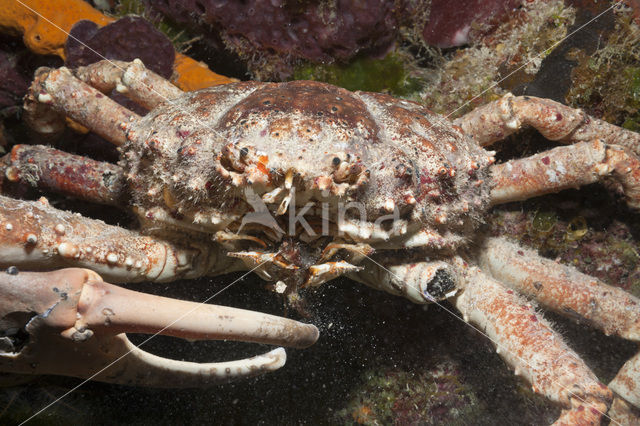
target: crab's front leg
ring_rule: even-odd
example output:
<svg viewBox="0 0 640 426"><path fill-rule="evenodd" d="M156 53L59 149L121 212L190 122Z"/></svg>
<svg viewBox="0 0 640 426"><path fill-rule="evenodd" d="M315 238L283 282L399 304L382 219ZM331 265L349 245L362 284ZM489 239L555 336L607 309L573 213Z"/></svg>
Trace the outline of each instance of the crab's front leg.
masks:
<svg viewBox="0 0 640 426"><path fill-rule="evenodd" d="M455 272L451 265L443 261L424 261L417 259L413 263L408 259L406 253L388 252L382 252L372 256L368 256L360 262L361 270L346 274L350 278L379 290L395 295L402 296L415 303L424 304L446 299L450 297L456 293L456 287Z"/></svg>
<svg viewBox="0 0 640 426"><path fill-rule="evenodd" d="M0 267L7 268L7 273L0 273L0 326L5 336L0 353L0 370L38 374L61 374L88 378L118 359L117 365L95 376L98 380L154 386L195 386L276 369L284 362L284 353L280 349L258 358L222 364L201 364L180 362L157 357L140 350L129 342L123 332L158 333L190 339L232 339L301 347L311 344L317 337L317 330L312 326L257 313L175 300L133 292L106 283L94 272L76 269L42 273L24 273L19 270L50 269L67 266L84 266L100 272L116 281L167 280L233 271L244 267L235 259L229 258L221 249L208 245L185 247L52 208L44 198L36 202L22 201L0 196Z"/></svg>
<svg viewBox="0 0 640 426"><path fill-rule="evenodd" d="M168 335L193 340L234 340L300 347L305 347L315 343L318 333L314 326L265 314L226 307L188 302L140 293L106 283L93 271L82 269L68 269L44 273L20 272L14 267L0 274L0 365L2 371L21 374L56 374L123 384L162 387L195 387L255 375L274 370L284 365L286 356L282 347L249 359L218 363L199 363L171 360L147 353L129 341L125 332Z"/></svg>
<svg viewBox="0 0 640 426"><path fill-rule="evenodd" d="M49 270L61 267L85 267L94 270L112 282L157 281L168 281L183 277L195 277L244 269L235 259L230 259L218 246L209 244L183 246L107 224L98 220L89 219L73 213L56 209L50 206L46 199L42 198L36 202L22 201L0 196L0 267L16 266L25 270Z"/></svg>

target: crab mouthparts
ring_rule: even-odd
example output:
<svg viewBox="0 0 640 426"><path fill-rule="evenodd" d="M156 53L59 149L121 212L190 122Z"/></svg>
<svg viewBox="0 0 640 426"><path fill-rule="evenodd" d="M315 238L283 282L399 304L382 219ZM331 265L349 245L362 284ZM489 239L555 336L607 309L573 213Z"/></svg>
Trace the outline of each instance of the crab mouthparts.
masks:
<svg viewBox="0 0 640 426"><path fill-rule="evenodd" d="M372 247L366 244L346 244L330 242L324 248L310 247L304 243L290 238L283 240L278 251L274 252L258 251L241 251L229 252L228 256L241 259L247 267L267 281L276 281L276 292L294 291L299 288L319 285L345 274L361 271L362 267L357 265L365 257L371 255L374 251Z"/></svg>

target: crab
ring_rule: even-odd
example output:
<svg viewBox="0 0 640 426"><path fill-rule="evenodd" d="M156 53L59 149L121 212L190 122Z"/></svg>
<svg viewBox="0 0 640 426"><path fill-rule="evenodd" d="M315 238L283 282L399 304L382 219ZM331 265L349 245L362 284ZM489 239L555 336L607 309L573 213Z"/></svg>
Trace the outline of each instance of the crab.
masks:
<svg viewBox="0 0 640 426"><path fill-rule="evenodd" d="M190 339L233 339L304 348L314 343L319 335L314 325L238 309L184 301L131 291L108 282L166 281L239 271L253 271L293 299L299 289L318 286L341 275L418 303L436 303L449 298L465 320L484 332L506 362L538 392L564 407L556 424L598 424L613 404L621 414L640 406L640 354L629 360L608 386L603 385L535 307L535 301L545 309L585 321L606 333L640 342L640 299L569 267L544 258L508 239L488 236L480 229L490 207L603 180L623 194L629 206L640 209L640 136L551 100L507 95L451 122L416 103L377 93L354 92L311 80L282 83L239 82L187 93L135 62L104 61L75 69L38 69L25 104L25 118L40 134L57 133L70 118L118 146L122 157L116 166L41 146L16 145L1 161L0 187L5 195L24 183L86 201L130 209L139 218L139 229L129 230L51 207L45 197L30 202L0 195L0 266L7 268L0 280L0 318L3 331L0 370L19 374L58 374L124 384L164 387L200 386L274 370L285 363L282 347L261 356L223 363L193 363L162 358L143 351L128 340L125 333L163 334ZM533 156L495 164L494 153L484 148L525 126L532 126L548 139L567 144ZM104 96L115 89L150 111L142 117Z"/></svg>

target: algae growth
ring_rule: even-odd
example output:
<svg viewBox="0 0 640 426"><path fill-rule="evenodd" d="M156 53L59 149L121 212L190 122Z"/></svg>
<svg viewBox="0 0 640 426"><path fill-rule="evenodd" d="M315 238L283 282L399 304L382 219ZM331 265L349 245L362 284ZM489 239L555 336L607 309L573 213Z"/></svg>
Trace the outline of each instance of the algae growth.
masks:
<svg viewBox="0 0 640 426"><path fill-rule="evenodd" d="M299 66L294 72L293 80L311 80L322 81L354 91L358 90L374 92L382 92L402 97L406 97L412 95L422 87L423 83L419 77L412 76L410 72L411 66L406 56L403 58L400 53L392 53L381 59L376 59L368 57L360 57L346 64L314 65Z"/></svg>

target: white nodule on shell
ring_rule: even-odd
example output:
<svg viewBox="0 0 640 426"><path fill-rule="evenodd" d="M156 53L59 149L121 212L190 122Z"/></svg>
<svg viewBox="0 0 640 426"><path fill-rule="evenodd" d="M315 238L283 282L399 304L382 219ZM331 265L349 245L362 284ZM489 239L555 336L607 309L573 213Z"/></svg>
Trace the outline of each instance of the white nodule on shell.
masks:
<svg viewBox="0 0 640 426"><path fill-rule="evenodd" d="M118 259L118 258L117 254L111 252L107 254L106 259L108 263L113 264L117 263Z"/></svg>
<svg viewBox="0 0 640 426"><path fill-rule="evenodd" d="M52 96L48 93L40 93L38 96L38 102L43 103L49 103L53 102L53 100Z"/></svg>
<svg viewBox="0 0 640 426"><path fill-rule="evenodd" d="M127 86L122 83L123 82L118 82L116 85L116 91L120 93L126 93L129 91Z"/></svg>
<svg viewBox="0 0 640 426"><path fill-rule="evenodd" d="M393 199L387 199L385 202L384 207L387 212L393 212L395 207L395 203Z"/></svg>
<svg viewBox="0 0 640 426"><path fill-rule="evenodd" d="M506 127L510 129L516 130L518 129L520 124L518 120L514 118L514 119L509 120L505 123Z"/></svg>
<svg viewBox="0 0 640 426"><path fill-rule="evenodd" d="M59 244L57 248L60 255L64 257L69 258L76 256L78 253L78 247L75 245L71 243L65 242Z"/></svg>
<svg viewBox="0 0 640 426"><path fill-rule="evenodd" d="M26 240L27 243L33 245L37 243L38 241L38 239L36 235L31 233L27 235Z"/></svg>
<svg viewBox="0 0 640 426"><path fill-rule="evenodd" d="M59 224L55 225L54 229L56 233L56 234L61 235L61 236L65 234L65 226L62 224Z"/></svg>
<svg viewBox="0 0 640 426"><path fill-rule="evenodd" d="M5 226L5 230L7 231L11 231L13 229L13 225L11 223L7 223Z"/></svg>

